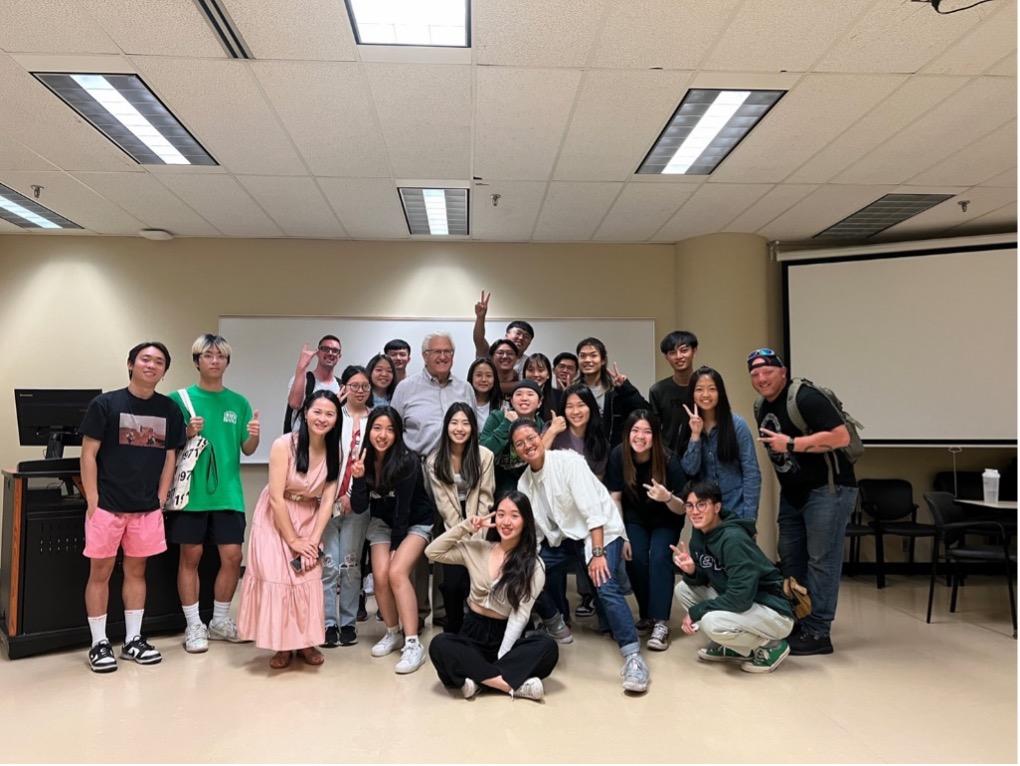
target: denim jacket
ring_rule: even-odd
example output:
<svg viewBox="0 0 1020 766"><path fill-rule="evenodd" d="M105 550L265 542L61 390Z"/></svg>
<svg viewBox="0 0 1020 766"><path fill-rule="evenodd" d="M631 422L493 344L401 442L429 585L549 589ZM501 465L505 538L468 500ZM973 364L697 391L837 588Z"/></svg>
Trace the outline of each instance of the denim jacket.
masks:
<svg viewBox="0 0 1020 766"><path fill-rule="evenodd" d="M723 497L723 508L732 511L738 518L757 519L761 481L754 440L746 421L737 414L732 415L739 451L739 458L737 462L723 463L718 459L718 427L707 433L703 432L699 441L690 441L680 462L687 475L700 479L716 481L720 486Z"/></svg>

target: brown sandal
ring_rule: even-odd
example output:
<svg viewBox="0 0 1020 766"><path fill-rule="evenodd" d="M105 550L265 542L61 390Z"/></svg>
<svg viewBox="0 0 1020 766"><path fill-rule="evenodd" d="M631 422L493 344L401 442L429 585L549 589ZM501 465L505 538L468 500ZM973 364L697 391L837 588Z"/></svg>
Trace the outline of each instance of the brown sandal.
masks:
<svg viewBox="0 0 1020 766"><path fill-rule="evenodd" d="M324 656L316 647L311 647L298 650L298 653L301 658L306 664L314 666L320 666L326 661Z"/></svg>
<svg viewBox="0 0 1020 766"><path fill-rule="evenodd" d="M291 664L293 657L293 652L289 651L281 651L274 654L269 663L270 669L285 669Z"/></svg>

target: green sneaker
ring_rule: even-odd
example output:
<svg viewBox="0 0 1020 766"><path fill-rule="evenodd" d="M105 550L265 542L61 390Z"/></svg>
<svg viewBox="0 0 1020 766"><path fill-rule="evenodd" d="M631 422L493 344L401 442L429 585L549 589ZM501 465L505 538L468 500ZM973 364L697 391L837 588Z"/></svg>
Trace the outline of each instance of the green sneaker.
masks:
<svg viewBox="0 0 1020 766"><path fill-rule="evenodd" d="M712 642L706 647L698 650L698 659L703 661L712 662L737 662L746 663L751 661L752 657L741 655L733 650L724 647L716 643Z"/></svg>
<svg viewBox="0 0 1020 766"><path fill-rule="evenodd" d="M774 671L790 653L790 648L786 640L782 640L773 646L761 646L754 651L752 661L741 666L743 671L755 673L768 673Z"/></svg>

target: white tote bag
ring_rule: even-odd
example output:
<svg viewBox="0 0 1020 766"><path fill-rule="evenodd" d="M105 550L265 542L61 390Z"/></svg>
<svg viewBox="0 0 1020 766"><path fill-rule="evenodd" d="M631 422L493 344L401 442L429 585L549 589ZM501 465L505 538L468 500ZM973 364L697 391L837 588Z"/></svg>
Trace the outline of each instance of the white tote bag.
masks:
<svg viewBox="0 0 1020 766"><path fill-rule="evenodd" d="M188 440L178 455L173 479L165 506L165 510L176 511L184 509L188 504L193 473L199 458L208 445L208 440L197 434ZM192 403L186 389L179 389L178 394L191 416L196 417Z"/></svg>

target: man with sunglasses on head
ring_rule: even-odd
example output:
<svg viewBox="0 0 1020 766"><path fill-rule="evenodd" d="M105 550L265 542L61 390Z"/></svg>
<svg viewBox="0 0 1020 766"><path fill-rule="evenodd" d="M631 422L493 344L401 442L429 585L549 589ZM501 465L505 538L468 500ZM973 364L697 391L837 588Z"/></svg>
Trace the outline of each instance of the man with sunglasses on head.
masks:
<svg viewBox="0 0 1020 766"><path fill-rule="evenodd" d="M287 408L284 421L284 432L291 432L299 425L299 413L307 397L317 390L324 389L331 391L339 396L341 384L339 378L335 377L334 372L342 357L342 344L335 335L325 335L318 341L316 350L304 344L302 348L294 375L288 383L288 393ZM314 358L317 364L313 370L308 370Z"/></svg>
<svg viewBox="0 0 1020 766"><path fill-rule="evenodd" d="M830 628L836 611L846 526L857 497L857 484L852 464L837 451L850 444L850 435L841 414L823 393L812 385L798 385L794 404L807 428L798 428L789 412L791 380L782 358L771 348L758 348L748 355L747 364L752 386L761 397L755 407L760 440L766 447L781 487L778 518L779 530L778 549L783 576L793 576L807 587L812 601L812 613L800 621L788 641L793 655L832 654Z"/></svg>

